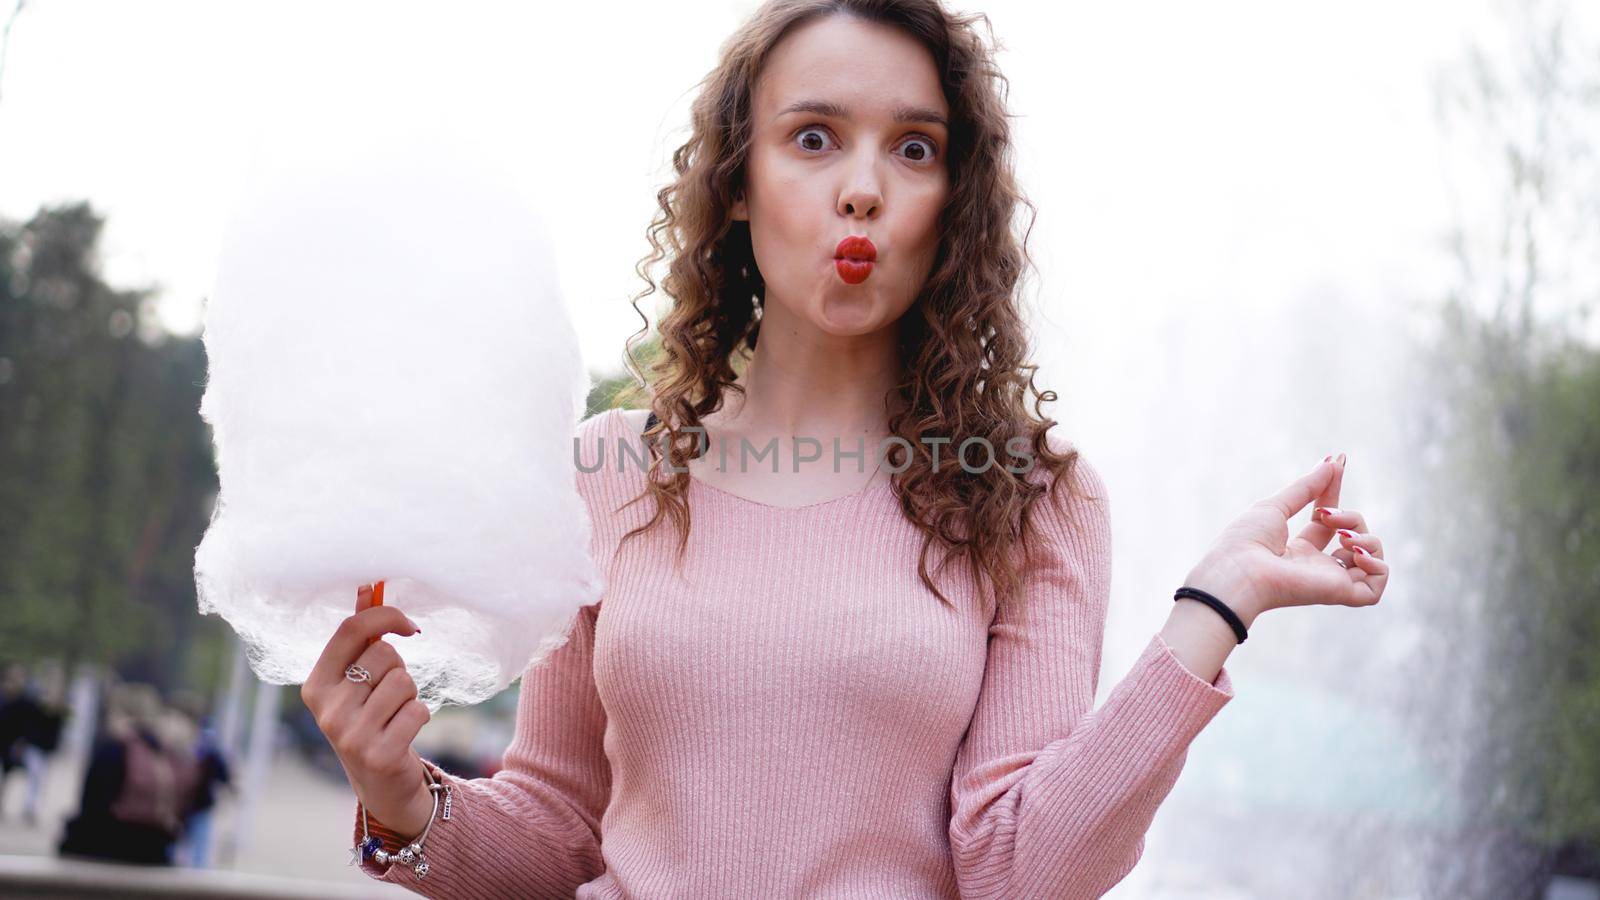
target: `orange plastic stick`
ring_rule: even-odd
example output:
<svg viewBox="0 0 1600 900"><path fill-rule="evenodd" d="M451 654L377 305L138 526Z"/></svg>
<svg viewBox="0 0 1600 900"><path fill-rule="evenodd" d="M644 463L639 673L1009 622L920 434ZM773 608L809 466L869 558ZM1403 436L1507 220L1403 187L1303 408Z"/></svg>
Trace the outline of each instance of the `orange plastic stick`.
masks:
<svg viewBox="0 0 1600 900"><path fill-rule="evenodd" d="M382 580L378 580L373 587L372 596L372 602L370 606L374 607L383 605L384 586L385 582ZM380 640L382 636L376 636L368 640L368 647Z"/></svg>

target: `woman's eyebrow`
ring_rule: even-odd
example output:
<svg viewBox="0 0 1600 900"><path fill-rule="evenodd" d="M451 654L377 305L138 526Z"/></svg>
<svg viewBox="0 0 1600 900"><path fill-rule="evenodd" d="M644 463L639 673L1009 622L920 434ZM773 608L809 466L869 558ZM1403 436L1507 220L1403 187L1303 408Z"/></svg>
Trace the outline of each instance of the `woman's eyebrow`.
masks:
<svg viewBox="0 0 1600 900"><path fill-rule="evenodd" d="M850 111L841 105L830 101L818 100L801 100L787 106L776 115L775 119L791 113L807 113L842 119L851 119ZM905 123L937 124L944 127L949 127L945 116L930 108L906 105L901 105L894 108L892 115L896 122Z"/></svg>

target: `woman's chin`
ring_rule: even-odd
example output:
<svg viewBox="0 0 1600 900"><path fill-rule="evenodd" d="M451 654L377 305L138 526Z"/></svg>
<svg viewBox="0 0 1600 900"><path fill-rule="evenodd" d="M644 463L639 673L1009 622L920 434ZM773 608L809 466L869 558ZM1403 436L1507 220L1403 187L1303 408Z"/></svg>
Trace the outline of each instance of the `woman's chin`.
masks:
<svg viewBox="0 0 1600 900"><path fill-rule="evenodd" d="M824 298L817 325L828 333L843 336L850 336L869 333L880 327L876 308L871 298L865 296L851 297L836 297Z"/></svg>

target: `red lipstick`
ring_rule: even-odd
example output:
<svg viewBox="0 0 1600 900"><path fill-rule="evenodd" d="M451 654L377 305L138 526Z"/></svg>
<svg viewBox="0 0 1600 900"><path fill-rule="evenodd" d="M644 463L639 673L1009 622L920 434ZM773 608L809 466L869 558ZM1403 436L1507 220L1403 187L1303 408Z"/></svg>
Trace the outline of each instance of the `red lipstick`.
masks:
<svg viewBox="0 0 1600 900"><path fill-rule="evenodd" d="M871 273L876 259L876 247L870 239L862 235L850 235L841 240L837 246L835 256L836 270L840 278L848 284L858 284L866 280Z"/></svg>

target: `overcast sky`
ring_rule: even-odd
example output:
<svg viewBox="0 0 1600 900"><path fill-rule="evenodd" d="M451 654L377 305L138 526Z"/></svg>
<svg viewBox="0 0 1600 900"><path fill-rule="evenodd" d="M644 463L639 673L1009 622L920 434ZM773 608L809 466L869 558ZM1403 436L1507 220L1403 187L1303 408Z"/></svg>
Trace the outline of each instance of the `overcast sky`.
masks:
<svg viewBox="0 0 1600 900"><path fill-rule="evenodd" d="M392 112L442 110L517 167L553 218L562 283L591 369L613 368L638 321L626 298L642 286L633 272L671 153L684 134L690 91L713 63L718 45L756 4L742 0L665 4L486 4L127 2L32 0L15 23L0 103L0 216L25 218L42 203L88 198L109 217L103 262L113 283L161 285L160 319L173 330L196 331L229 204L264 146L314 143L326 118L369 102ZM1006 0L974 6L988 13L1005 50L1024 183L1041 213L1030 244L1044 276L1033 288L1045 361L1102 326L1136 330L1180 305L1221 301L1237 308L1270 307L1297 293L1337 285L1346 292L1380 298L1437 296L1448 274L1439 245L1449 214L1429 86L1434 71L1491 22L1480 0L1360 0L1333 5L1272 2L1059 4Z"/></svg>

